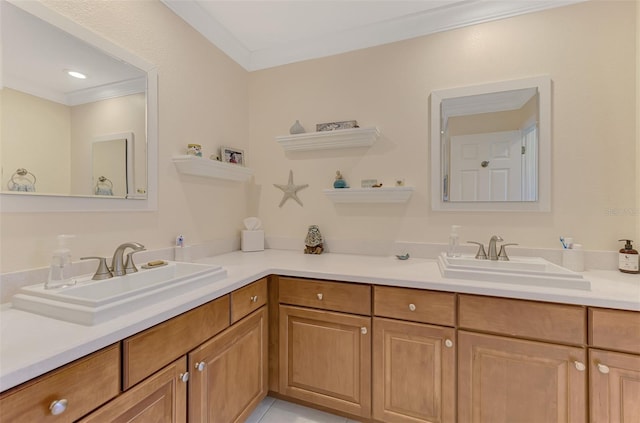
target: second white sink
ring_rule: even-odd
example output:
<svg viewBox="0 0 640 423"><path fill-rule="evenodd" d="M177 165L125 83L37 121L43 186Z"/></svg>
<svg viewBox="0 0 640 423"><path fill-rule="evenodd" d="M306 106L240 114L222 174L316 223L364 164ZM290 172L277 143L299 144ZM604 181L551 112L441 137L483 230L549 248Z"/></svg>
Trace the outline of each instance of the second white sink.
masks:
<svg viewBox="0 0 640 423"><path fill-rule="evenodd" d="M43 283L24 287L12 299L13 307L22 310L84 325L92 325L104 322L136 309L215 282L225 278L228 273L221 266L178 262L170 262L166 265L151 269L141 269L136 273L98 281L91 280L91 275L79 278L74 286L46 290Z"/></svg>

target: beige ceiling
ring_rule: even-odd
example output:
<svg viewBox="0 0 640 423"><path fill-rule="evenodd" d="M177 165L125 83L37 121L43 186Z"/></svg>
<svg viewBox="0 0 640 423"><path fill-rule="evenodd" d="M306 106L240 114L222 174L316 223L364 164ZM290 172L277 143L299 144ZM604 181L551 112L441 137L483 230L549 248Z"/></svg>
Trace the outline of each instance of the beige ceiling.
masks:
<svg viewBox="0 0 640 423"><path fill-rule="evenodd" d="M165 4L218 47L246 69L251 71L388 43L488 21L570 4L585 0L342 0L162 0Z"/></svg>

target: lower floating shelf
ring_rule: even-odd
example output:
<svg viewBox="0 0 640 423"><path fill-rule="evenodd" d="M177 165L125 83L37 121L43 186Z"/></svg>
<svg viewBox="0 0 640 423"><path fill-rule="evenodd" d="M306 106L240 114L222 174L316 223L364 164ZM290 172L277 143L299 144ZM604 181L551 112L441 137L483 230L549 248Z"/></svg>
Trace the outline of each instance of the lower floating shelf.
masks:
<svg viewBox="0 0 640 423"><path fill-rule="evenodd" d="M381 187L379 188L357 188L327 189L324 190L325 195L335 203L407 203L413 192L413 187Z"/></svg>
<svg viewBox="0 0 640 423"><path fill-rule="evenodd" d="M244 166L198 157L191 155L182 155L171 158L180 173L199 176L236 181L247 181L253 174L253 170Z"/></svg>

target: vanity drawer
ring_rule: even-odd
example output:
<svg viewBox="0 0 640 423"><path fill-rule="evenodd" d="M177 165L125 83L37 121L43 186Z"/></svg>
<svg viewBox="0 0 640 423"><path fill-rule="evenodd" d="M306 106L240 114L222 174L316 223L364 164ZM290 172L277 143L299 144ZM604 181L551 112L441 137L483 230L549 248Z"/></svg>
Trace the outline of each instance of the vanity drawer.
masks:
<svg viewBox="0 0 640 423"><path fill-rule="evenodd" d="M459 295L459 328L476 330L518 337L581 345L586 343L586 307L579 306L547 303L531 301L467 295Z"/></svg>
<svg viewBox="0 0 640 423"><path fill-rule="evenodd" d="M231 293L231 324L233 324L267 303L267 278L263 278L249 285L239 289Z"/></svg>
<svg viewBox="0 0 640 423"><path fill-rule="evenodd" d="M590 332L589 345L609 349L625 351L640 354L640 312L615 310L595 308L589 308Z"/></svg>
<svg viewBox="0 0 640 423"><path fill-rule="evenodd" d="M229 294L217 299L130 337L123 341L123 390L129 388L186 353L223 330L229 326Z"/></svg>
<svg viewBox="0 0 640 423"><path fill-rule="evenodd" d="M455 294L451 293L439 292L415 289L379 286L374 286L374 315L404 320L450 326L455 326Z"/></svg>
<svg viewBox="0 0 640 423"><path fill-rule="evenodd" d="M364 315L371 315L371 290L370 286L360 284L303 279L297 278L279 277L279 302L289 304Z"/></svg>
<svg viewBox="0 0 640 423"><path fill-rule="evenodd" d="M83 416L118 395L120 391L120 351L119 344L115 344L10 390L0 395L0 422L71 422ZM55 400L67 400L66 410L58 415L51 415L50 406Z"/></svg>

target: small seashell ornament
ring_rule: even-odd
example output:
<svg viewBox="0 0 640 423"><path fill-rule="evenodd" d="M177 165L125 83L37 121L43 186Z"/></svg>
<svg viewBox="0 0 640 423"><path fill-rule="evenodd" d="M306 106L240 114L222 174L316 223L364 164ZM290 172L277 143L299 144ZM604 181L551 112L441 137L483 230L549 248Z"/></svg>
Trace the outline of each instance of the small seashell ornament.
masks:
<svg viewBox="0 0 640 423"><path fill-rule="evenodd" d="M305 247L304 254L322 254L323 250L323 239L318 226L316 225L310 225L308 229L307 235L305 239Z"/></svg>

